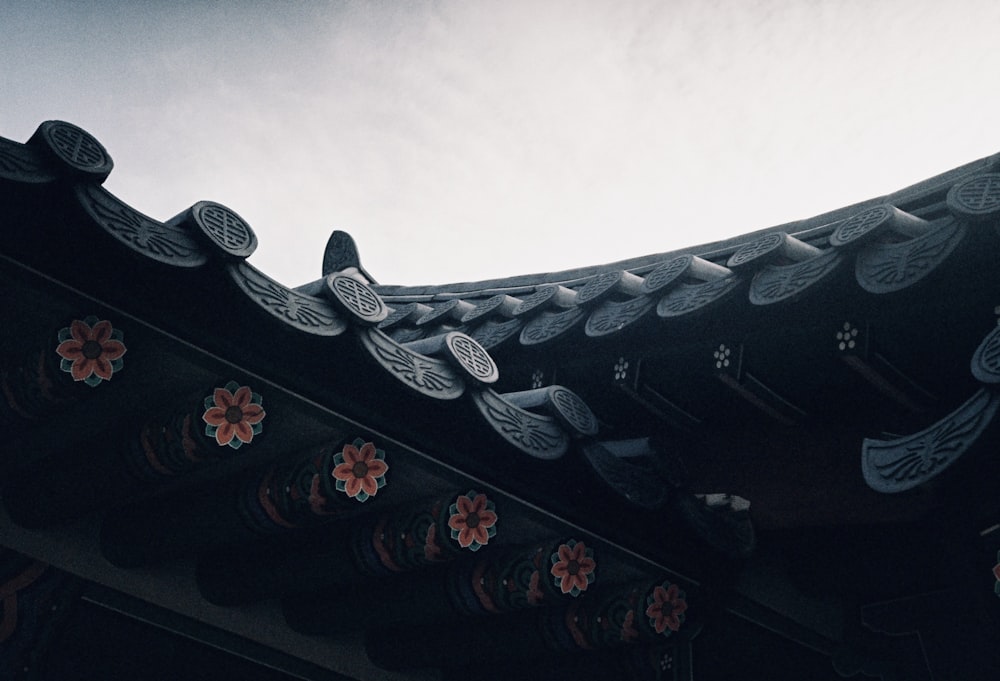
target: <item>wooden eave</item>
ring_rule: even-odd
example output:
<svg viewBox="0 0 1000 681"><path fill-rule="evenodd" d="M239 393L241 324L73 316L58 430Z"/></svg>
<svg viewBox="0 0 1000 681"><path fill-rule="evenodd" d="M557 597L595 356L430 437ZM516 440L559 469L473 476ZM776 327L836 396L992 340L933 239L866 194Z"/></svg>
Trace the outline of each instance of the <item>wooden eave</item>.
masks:
<svg viewBox="0 0 1000 681"><path fill-rule="evenodd" d="M908 595L907 566L888 563L900 586L870 589L861 573L828 600L803 594L803 576L775 568L777 556L817 542L828 550L847 532L889 543L870 552L881 561L897 550L933 574L934 588L953 588L941 566L914 549L910 540L947 519L965 536L1000 520L1000 508L983 476L998 468L984 454L994 435L1000 197L999 156L988 157L884 197L725 241L590 268L436 287L375 284L343 232L330 239L321 280L291 290L245 262L257 240L243 220L225 206L202 201L165 223L147 217L102 188L112 164L101 144L75 126L50 120L25 145L0 138L0 292L8 329L0 338L7 400L1 457L4 544L74 572L58 547L73 545L86 577L144 600L157 600L130 583L130 571L163 562L167 590L228 540L238 556L308 544L322 532L421 502L474 490L487 494L502 516L490 552L575 536L600 554L601 585L665 579L689 592L692 613L686 629L671 641L691 655L716 622L746 621L824 659L847 645L854 605ZM240 528L228 496L256 471L293 467L310 452L355 441L375 442L389 463L388 483L361 505L339 499L332 526L311 517L280 538ZM192 465L134 485L109 450L183 407L188 413L230 379L264 397L263 432L211 466ZM40 353L54 353L57 333L89 314L127 330L126 368L94 389L75 382L27 407L12 386ZM260 641L327 670L360 678L381 678L358 654L356 636L313 653L270 634ZM504 622L536 622L542 608L470 628L470 636L490 639L491 626L520 640ZM218 627L220 617L185 605L174 609ZM910 466L903 455L919 447L929 464ZM97 532L116 568L102 567ZM820 577L844 568L841 554ZM549 415L555 389L566 391Z"/></svg>

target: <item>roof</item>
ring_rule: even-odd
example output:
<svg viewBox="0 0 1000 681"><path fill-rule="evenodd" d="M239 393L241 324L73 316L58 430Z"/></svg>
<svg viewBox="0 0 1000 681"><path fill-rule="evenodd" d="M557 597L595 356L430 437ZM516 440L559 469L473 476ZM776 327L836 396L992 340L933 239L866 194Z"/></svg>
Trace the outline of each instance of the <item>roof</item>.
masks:
<svg viewBox="0 0 1000 681"><path fill-rule="evenodd" d="M112 590L98 600L132 597L228 630L316 665L306 675L334 672L356 678L383 678L381 669L433 669L444 675L553 673L553 669L631 668L651 675L668 656L677 678L694 678L691 665L728 674L727 660L749 660L751 641L782 647L800 676L843 671L847 654L868 674L900 666L933 679L941 666L986 669L995 662L982 644L997 633L993 570L1000 518L989 450L995 414L1000 179L993 156L878 199L726 241L584 269L438 287L381 285L364 267L353 237L334 231L316 281L292 290L247 262L258 243L248 223L226 206L203 200L164 223L144 215L102 187L112 160L99 141L69 122L47 121L25 144L0 139L0 289L8 321L3 337L3 496L5 545ZM972 656L936 652L911 605L946 593L961 620L945 638L975 643ZM892 652L873 653L888 635L908 634ZM326 635L317 649L299 635ZM151 588L146 570L165 570ZM246 614L249 601L273 609ZM837 585L814 593L815 580Z"/></svg>

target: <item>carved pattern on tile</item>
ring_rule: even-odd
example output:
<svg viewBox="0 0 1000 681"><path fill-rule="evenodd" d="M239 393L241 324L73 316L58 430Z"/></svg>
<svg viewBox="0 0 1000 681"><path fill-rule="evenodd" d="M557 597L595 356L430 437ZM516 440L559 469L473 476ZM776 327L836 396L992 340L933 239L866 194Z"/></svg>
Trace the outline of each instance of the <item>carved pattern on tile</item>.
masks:
<svg viewBox="0 0 1000 681"><path fill-rule="evenodd" d="M378 324L378 328L385 329L397 324L411 315L416 307L417 303L412 302L396 307Z"/></svg>
<svg viewBox="0 0 1000 681"><path fill-rule="evenodd" d="M975 378L982 383L993 384L1000 383L1000 326L996 326L982 341L975 352L972 361L971 369Z"/></svg>
<svg viewBox="0 0 1000 681"><path fill-rule="evenodd" d="M185 267L199 266L207 262L207 256L194 239L182 228L157 222L131 208L99 186L93 185L82 185L77 188L77 194L83 206L99 225L124 245L148 257L167 264Z"/></svg>
<svg viewBox="0 0 1000 681"><path fill-rule="evenodd" d="M730 267L738 267L747 264L756 259L763 257L781 246L783 242L783 237L781 233L774 232L763 236L741 247L732 255L727 264Z"/></svg>
<svg viewBox="0 0 1000 681"><path fill-rule="evenodd" d="M842 261L842 256L834 251L793 265L767 267L758 272L751 282L749 296L751 302L758 305L764 305L779 302L800 294L814 284L820 281L833 272Z"/></svg>
<svg viewBox="0 0 1000 681"><path fill-rule="evenodd" d="M661 264L645 276L642 287L643 290L649 293L654 293L674 283L689 267L693 258L691 255L683 255Z"/></svg>
<svg viewBox="0 0 1000 681"><path fill-rule="evenodd" d="M570 426L579 433L585 435L593 435L598 432L599 426L596 417L584 401L572 391L563 387L556 387L552 389L551 398L555 407Z"/></svg>
<svg viewBox="0 0 1000 681"><path fill-rule="evenodd" d="M362 342L377 361L400 381L423 394L438 399L454 399L462 394L465 386L462 380L451 366L444 361L415 353L397 344L377 331L371 330L360 335Z"/></svg>
<svg viewBox="0 0 1000 681"><path fill-rule="evenodd" d="M227 268L235 282L261 307L279 319L301 330L314 334L327 336L340 335L347 327L346 323L325 300L296 292L270 279L248 264L242 261Z"/></svg>
<svg viewBox="0 0 1000 681"><path fill-rule="evenodd" d="M456 333L446 335L446 343L450 349L453 356L470 375L482 382L495 382L499 376L499 372L492 358L486 350L473 339L465 334Z"/></svg>
<svg viewBox="0 0 1000 681"><path fill-rule="evenodd" d="M873 293L887 293L901 290L921 280L945 260L958 245L966 234L966 228L957 223L952 222L932 230L923 236L903 242L884 244L874 244L865 248L858 254L855 271L858 283L866 290Z"/></svg>
<svg viewBox="0 0 1000 681"><path fill-rule="evenodd" d="M533 293L521 299L521 302L515 307L514 314L517 316L523 315L538 307L543 305L553 298L558 291L558 287L550 284L541 287Z"/></svg>
<svg viewBox="0 0 1000 681"><path fill-rule="evenodd" d="M387 308L377 293L365 284L347 276L331 275L327 280L333 294L342 306L360 321L370 324L378 323L387 316Z"/></svg>
<svg viewBox="0 0 1000 681"><path fill-rule="evenodd" d="M491 390L484 390L473 394L474 401L495 431L512 444L527 454L543 459L554 459L564 454L568 447L568 436L557 424L553 418L532 413L507 402Z"/></svg>
<svg viewBox="0 0 1000 681"><path fill-rule="evenodd" d="M248 224L238 215L224 206L209 202L203 202L195 207L194 216L196 221L201 229L224 254L236 257L247 257L252 254L256 247L257 243L256 237Z"/></svg>
<svg viewBox="0 0 1000 681"><path fill-rule="evenodd" d="M487 321L468 334L488 350L499 345L505 341L517 335L524 323L517 319L512 319L501 322L493 321Z"/></svg>
<svg viewBox="0 0 1000 681"><path fill-rule="evenodd" d="M398 328L391 329L386 333L396 342L402 344L422 339L426 336L424 329L418 328Z"/></svg>
<svg viewBox="0 0 1000 681"><path fill-rule="evenodd" d="M103 178L109 174L112 168L112 161L103 147L93 136L76 126L60 121L49 121L39 126L42 135L49 147L61 161L72 169Z"/></svg>
<svg viewBox="0 0 1000 681"><path fill-rule="evenodd" d="M584 310L574 307L561 312L553 313L545 313L531 320L523 329L520 336L520 342L525 345L539 344L555 338L575 325L585 315Z"/></svg>
<svg viewBox="0 0 1000 681"><path fill-rule="evenodd" d="M462 323L470 323L478 319L491 313L503 303L506 297L504 294L496 294L488 299L477 304L476 308L465 314L462 318Z"/></svg>
<svg viewBox="0 0 1000 681"><path fill-rule="evenodd" d="M598 298L603 295L620 281L622 277L622 271L612 271L599 274L590 279L587 284L580 289L576 301L576 305L582 305Z"/></svg>
<svg viewBox="0 0 1000 681"><path fill-rule="evenodd" d="M434 305L434 309L427 312L416 321L416 325L425 325L430 323L449 313L453 309L461 302L459 299L453 299L442 303Z"/></svg>
<svg viewBox="0 0 1000 681"><path fill-rule="evenodd" d="M705 307L723 298L735 289L741 278L733 276L701 284L683 284L673 289L661 298L657 306L657 315L664 318L679 316Z"/></svg>
<svg viewBox="0 0 1000 681"><path fill-rule="evenodd" d="M864 477L868 485L877 491L887 493L902 492L926 482L951 465L973 445L994 419L1000 399L997 395L985 389L980 389L975 395L957 409L924 430L908 436L889 441L865 439L862 450L862 465Z"/></svg>
<svg viewBox="0 0 1000 681"><path fill-rule="evenodd" d="M607 301L599 306L589 317L585 326L585 331L588 336L595 337L606 335L620 330L639 319L655 306L655 301L652 297L642 296L623 302Z"/></svg>
<svg viewBox="0 0 1000 681"><path fill-rule="evenodd" d="M958 183L952 187L947 196L947 204L953 213L959 216L974 219L981 219L996 216L1000 211L1000 174L989 173Z"/></svg>
<svg viewBox="0 0 1000 681"><path fill-rule="evenodd" d="M861 239L881 226L891 219L892 213L886 205L879 205L850 217L838 227L830 237L830 243L834 246L842 246Z"/></svg>

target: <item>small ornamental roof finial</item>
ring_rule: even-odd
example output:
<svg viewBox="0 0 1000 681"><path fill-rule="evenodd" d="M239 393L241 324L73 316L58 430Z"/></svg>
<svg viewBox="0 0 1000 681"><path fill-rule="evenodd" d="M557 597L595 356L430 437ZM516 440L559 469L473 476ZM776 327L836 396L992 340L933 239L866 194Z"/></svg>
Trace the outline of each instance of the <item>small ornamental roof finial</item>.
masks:
<svg viewBox="0 0 1000 681"><path fill-rule="evenodd" d="M377 282L361 265L359 253L354 239L346 232L339 230L334 230L329 238L325 248L322 266L323 277L337 273L349 276L360 276L365 284L377 284Z"/></svg>

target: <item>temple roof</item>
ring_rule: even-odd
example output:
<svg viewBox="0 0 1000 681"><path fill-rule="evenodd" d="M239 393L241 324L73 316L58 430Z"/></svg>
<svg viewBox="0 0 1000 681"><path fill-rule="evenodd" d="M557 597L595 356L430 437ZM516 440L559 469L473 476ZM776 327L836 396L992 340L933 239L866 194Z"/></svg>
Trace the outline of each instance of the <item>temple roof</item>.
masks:
<svg viewBox="0 0 1000 681"><path fill-rule="evenodd" d="M388 286L365 268L354 237L334 231L314 282L292 289L249 264L258 242L249 224L227 206L204 200L161 222L145 215L102 187L114 164L99 141L69 122L48 121L24 144L0 138L0 292L7 315L0 409L4 545L125 596L226 629L214 606L236 608L239 638L268 622L257 642L351 678L382 678L358 650L362 636L373 664L411 674L486 674L481 660L496 659L498 676L594 666L653 674L649 660L675 659L674 678L697 678L694 667L728 673L727 662L753 655L739 640L786 647L799 675L854 671L891 678L937 678L935 665L995 664L985 650L923 663L908 659L928 641L922 624L895 622L897 604L943 592L976 612L950 633L985 642L998 631L991 567L1000 517L989 449L997 407L999 156L991 156L877 199L725 241L568 271L435 286ZM448 618L460 619L466 655L448 648ZM882 637L916 631L923 637L887 652ZM134 575L161 568L159 596ZM310 651L298 635L323 635L324 645ZM962 564L960 577L939 556L949 550ZM944 529L939 548L929 553L921 542ZM252 601L278 607L252 614L238 610ZM812 591L813 579L837 584L827 592Z"/></svg>

